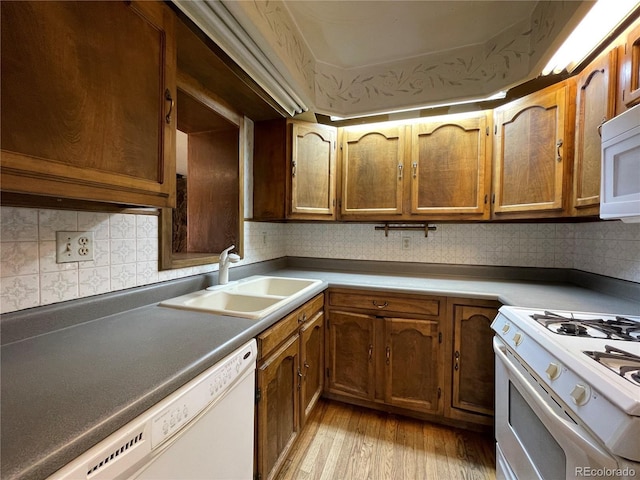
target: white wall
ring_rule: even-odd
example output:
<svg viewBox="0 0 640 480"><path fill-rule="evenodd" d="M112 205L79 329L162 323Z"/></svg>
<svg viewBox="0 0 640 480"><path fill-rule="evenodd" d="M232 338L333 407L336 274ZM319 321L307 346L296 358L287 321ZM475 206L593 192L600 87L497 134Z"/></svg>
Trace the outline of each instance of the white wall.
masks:
<svg viewBox="0 0 640 480"><path fill-rule="evenodd" d="M290 224L245 222L245 257L241 263L247 264L286 256L379 260L434 263L574 268L640 283L640 224L626 225L619 222L605 222L574 224L442 224L426 238L419 232L391 232L388 238L372 225L348 224ZM0 207L0 313L8 312L216 270L218 264L159 272L157 268L158 242L157 217L147 215L115 214L6 207ZM95 233L95 261L55 264L55 230L83 231L92 229ZM401 238L410 237L411 249L404 251L401 247ZM263 233L268 241L263 245Z"/></svg>

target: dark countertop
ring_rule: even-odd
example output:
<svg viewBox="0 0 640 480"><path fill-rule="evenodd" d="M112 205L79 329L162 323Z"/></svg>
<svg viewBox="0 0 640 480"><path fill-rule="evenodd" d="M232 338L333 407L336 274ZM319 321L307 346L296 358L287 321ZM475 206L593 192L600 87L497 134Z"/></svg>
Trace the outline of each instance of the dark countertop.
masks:
<svg viewBox="0 0 640 480"><path fill-rule="evenodd" d="M163 299L184 294L186 286L179 290L145 288L147 304L76 324L67 322L61 327L41 331L44 320L31 320L29 336L17 334L15 324L7 333L10 339L1 347L2 389L1 419L2 425L2 479L41 479L49 475L134 418L328 286L375 289L475 298L496 299L505 304L532 307L608 312L640 315L640 303L564 282L523 281L436 274L394 273L385 274L310 268L280 262L246 274L267 273L274 275L322 279L323 283L303 297L259 321L158 307L158 294ZM63 318L63 312L91 301L85 299L57 307L56 315ZM2 325L9 325L13 317L9 314Z"/></svg>

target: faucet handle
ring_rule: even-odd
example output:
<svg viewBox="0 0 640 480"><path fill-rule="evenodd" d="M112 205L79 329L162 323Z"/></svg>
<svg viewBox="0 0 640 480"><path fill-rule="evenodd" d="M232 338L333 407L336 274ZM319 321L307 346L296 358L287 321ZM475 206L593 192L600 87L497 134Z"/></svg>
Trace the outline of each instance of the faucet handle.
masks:
<svg viewBox="0 0 640 480"><path fill-rule="evenodd" d="M227 256L229 251L233 250L235 247L235 245L231 245L231 246L227 248L222 251L219 257L220 261L222 261L226 260Z"/></svg>

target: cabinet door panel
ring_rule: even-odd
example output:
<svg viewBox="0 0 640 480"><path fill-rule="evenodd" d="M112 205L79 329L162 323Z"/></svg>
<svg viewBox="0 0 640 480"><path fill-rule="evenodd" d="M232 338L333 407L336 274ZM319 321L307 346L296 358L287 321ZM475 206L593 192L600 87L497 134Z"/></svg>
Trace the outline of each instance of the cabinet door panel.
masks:
<svg viewBox="0 0 640 480"><path fill-rule="evenodd" d="M334 211L335 187L335 160L336 132L334 128L315 125L311 127L294 123L292 137L291 205L290 203L292 218L297 214L333 215Z"/></svg>
<svg viewBox="0 0 640 480"><path fill-rule="evenodd" d="M316 403L322 393L324 382L324 316L323 312L319 312L313 319L306 322L300 331L301 339L301 369L303 376L302 380L301 403L301 427L303 426Z"/></svg>
<svg viewBox="0 0 640 480"><path fill-rule="evenodd" d="M445 120L412 125L411 191L411 214L452 214L469 213L482 214L486 211L488 189L487 162L487 130L488 126L487 114L474 118Z"/></svg>
<svg viewBox="0 0 640 480"><path fill-rule="evenodd" d="M442 380L440 364L440 351L438 339L438 321L391 318L386 320L386 349L385 353L386 373L386 403L415 410L436 413L442 410L440 401Z"/></svg>
<svg viewBox="0 0 640 480"><path fill-rule="evenodd" d="M615 77L616 49L599 58L577 77L576 145L575 150L573 204L577 214L597 214L600 200L601 154L601 138L599 131L603 122L613 117L615 109Z"/></svg>
<svg viewBox="0 0 640 480"><path fill-rule="evenodd" d="M328 387L329 391L337 393L344 393L364 399L373 399L374 393L373 383L374 367L373 349L375 344L374 327L375 317L367 315L336 311L331 311L328 329L328 351L329 371Z"/></svg>
<svg viewBox="0 0 640 480"><path fill-rule="evenodd" d="M399 127L365 131L357 130L353 131L346 129L344 133L342 171L342 215L364 215L389 214L393 215L402 213L402 190L404 162L404 129Z"/></svg>
<svg viewBox="0 0 640 480"><path fill-rule="evenodd" d="M494 402L494 353L492 347L493 332L490 326L497 313L497 309L489 307L455 305L454 311L454 347L452 407L493 416Z"/></svg>
<svg viewBox="0 0 640 480"><path fill-rule="evenodd" d="M132 198L149 193L158 198L150 205L171 206L175 200L175 182L174 121L166 122L165 114L169 107L163 96L166 87L175 100L175 49L169 44L174 24L161 4L128 4L124 2L2 2L2 131L3 169L11 173L29 172L24 184L7 175L2 187L6 190L92 200L131 202L120 192L128 190Z"/></svg>
<svg viewBox="0 0 640 480"><path fill-rule="evenodd" d="M257 373L258 387L261 392L261 397L257 407L258 415L258 471L264 478L269 479L273 477L291 447L299 432L299 406L298 401L299 383L299 336L295 335L288 341L259 368Z"/></svg>
<svg viewBox="0 0 640 480"><path fill-rule="evenodd" d="M569 139L565 138L566 86L558 87L554 86L496 110L497 138L495 199L494 212L502 213L528 211L560 210L563 206L565 152L569 150Z"/></svg>
<svg viewBox="0 0 640 480"><path fill-rule="evenodd" d="M635 105L640 102L640 24L635 23L626 33L626 38L623 45L621 45L620 64L620 102L618 114Z"/></svg>

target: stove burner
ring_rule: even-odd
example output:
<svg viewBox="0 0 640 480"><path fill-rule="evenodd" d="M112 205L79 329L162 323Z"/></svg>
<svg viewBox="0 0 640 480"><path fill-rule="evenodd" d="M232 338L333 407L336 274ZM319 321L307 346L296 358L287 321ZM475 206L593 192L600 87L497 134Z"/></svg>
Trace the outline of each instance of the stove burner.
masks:
<svg viewBox="0 0 640 480"><path fill-rule="evenodd" d="M640 356L631 353L626 351L609 345L605 345L605 351L584 351L584 353L598 362L636 385L640 386Z"/></svg>
<svg viewBox="0 0 640 480"><path fill-rule="evenodd" d="M640 323L623 317L617 316L611 319L593 318L584 318L566 317L553 312L546 311L542 314L534 314L530 317L537 321L553 332L558 334L574 336L600 338L613 340L636 341L640 341Z"/></svg>
<svg viewBox="0 0 640 480"><path fill-rule="evenodd" d="M567 335L578 336L590 336L587 334L587 330L584 326L574 323L567 323L563 322L558 329L558 333L562 333ZM554 321L550 323L558 323Z"/></svg>

